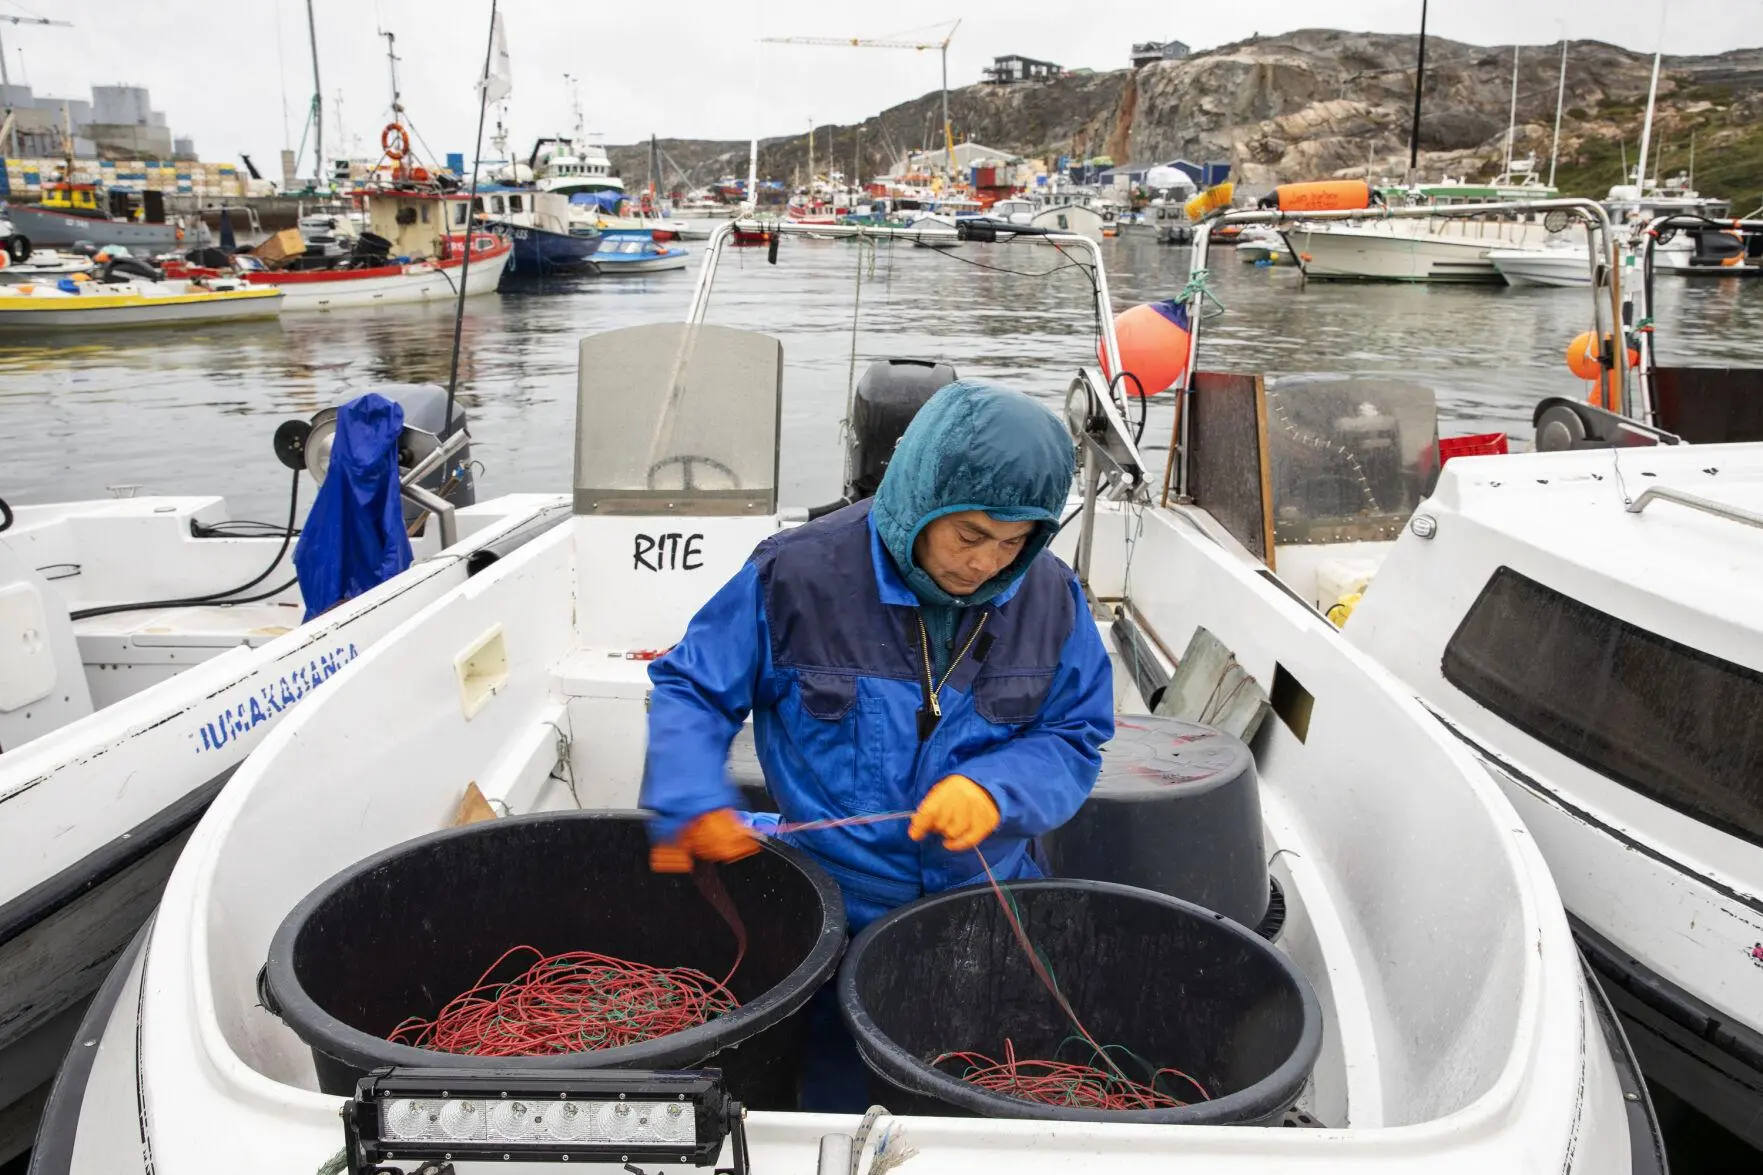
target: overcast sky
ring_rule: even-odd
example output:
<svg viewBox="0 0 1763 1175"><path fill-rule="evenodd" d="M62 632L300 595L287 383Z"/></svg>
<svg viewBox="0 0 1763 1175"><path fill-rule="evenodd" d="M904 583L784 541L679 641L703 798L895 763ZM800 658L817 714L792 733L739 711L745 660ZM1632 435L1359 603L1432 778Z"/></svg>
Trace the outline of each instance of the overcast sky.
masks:
<svg viewBox="0 0 1763 1175"><path fill-rule="evenodd" d="M936 52L757 45L767 34L919 38L954 16L964 17L948 54L951 86L970 84L995 54L1016 53L1099 70L1123 66L1132 40L1181 38L1197 49L1316 24L1407 34L1418 24L1419 1L1343 0L1323 7L1291 0L1176 7L1165 0L969 0L901 0L885 5L782 5L756 15L751 5L695 0L502 0L515 86L507 107L513 147L523 154L537 134L567 132L572 121L566 73L579 77L587 129L618 143L656 135L731 139L805 131L809 123L848 123L938 87L939 61ZM267 175L277 175L276 152L298 143L313 84L303 0L0 0L0 15L36 15L70 21L74 28L0 26L8 72L41 94L87 98L91 83L144 84L176 134L193 136L202 159L224 161L250 151ZM491 0L314 0L328 139L335 140L338 91L346 140L356 151L374 150L391 101L381 29L396 33L402 97L418 132L433 152L470 151ZM1658 43L1660 0L1433 0L1428 33L1475 43L1530 42L1596 37L1648 52ZM1668 53L1710 53L1763 42L1763 0L1672 0L1663 46Z"/></svg>

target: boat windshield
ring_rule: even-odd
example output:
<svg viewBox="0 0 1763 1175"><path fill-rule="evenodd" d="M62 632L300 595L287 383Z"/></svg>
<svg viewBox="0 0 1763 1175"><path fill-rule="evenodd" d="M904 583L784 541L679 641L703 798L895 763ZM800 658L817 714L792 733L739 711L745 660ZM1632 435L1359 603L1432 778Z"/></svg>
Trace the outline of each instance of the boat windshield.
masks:
<svg viewBox="0 0 1763 1175"><path fill-rule="evenodd" d="M1438 472L1435 394L1430 388L1397 380L1343 375L1283 375L1266 380L1266 417L1275 542L1277 546L1394 539L1432 487Z"/></svg>
<svg viewBox="0 0 1763 1175"><path fill-rule="evenodd" d="M777 500L782 351L779 341L763 334L716 325L653 324L600 333L584 339L580 348L574 500L578 514L742 515L775 513Z"/></svg>

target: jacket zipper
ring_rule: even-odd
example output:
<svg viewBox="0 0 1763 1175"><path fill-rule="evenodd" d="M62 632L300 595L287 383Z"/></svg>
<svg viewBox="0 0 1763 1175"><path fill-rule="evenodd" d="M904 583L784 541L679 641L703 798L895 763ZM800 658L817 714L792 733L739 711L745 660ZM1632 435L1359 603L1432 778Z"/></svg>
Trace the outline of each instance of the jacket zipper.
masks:
<svg viewBox="0 0 1763 1175"><path fill-rule="evenodd" d="M934 679L929 651L929 636L921 610L916 613L920 636L920 647L923 670L923 684L926 704L918 713L918 730L920 742L926 741L942 717L939 694L963 659L973 647L984 628L989 612L981 612L977 623L959 651L955 655L940 681Z"/></svg>

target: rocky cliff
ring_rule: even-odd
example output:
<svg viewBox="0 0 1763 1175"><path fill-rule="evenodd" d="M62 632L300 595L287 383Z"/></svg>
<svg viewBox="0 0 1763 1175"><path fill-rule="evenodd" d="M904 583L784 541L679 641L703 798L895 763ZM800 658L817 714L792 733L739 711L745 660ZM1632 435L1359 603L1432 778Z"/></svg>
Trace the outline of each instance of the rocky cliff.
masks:
<svg viewBox="0 0 1763 1175"><path fill-rule="evenodd" d="M1301 29L1274 37L1260 37L1134 71L1120 70L1010 86L975 85L951 92L950 106L957 137L1029 156L1109 154L1117 161L1227 160L1240 182L1253 189L1288 180L1364 175L1401 177L1407 166L1416 48L1415 37ZM1693 135L1698 186L1733 199L1741 212L1763 201L1763 49L1739 49L1718 56L1666 58L1653 141L1668 171L1686 167ZM1429 38L1420 140L1422 176L1493 176L1505 154L1514 50ZM1601 196L1634 161L1652 58L1592 40L1569 43L1559 179L1564 190ZM845 171L861 156L862 172L872 175L901 154L940 141L940 98L934 93L890 109L856 127L821 128L816 139L817 162L831 149ZM1526 46L1519 54L1516 154L1536 153L1546 171L1555 114L1560 47ZM746 144L663 140L663 151L696 181L746 172ZM762 142L761 174L783 178L806 170L805 136ZM628 180L646 176L646 147L612 149Z"/></svg>

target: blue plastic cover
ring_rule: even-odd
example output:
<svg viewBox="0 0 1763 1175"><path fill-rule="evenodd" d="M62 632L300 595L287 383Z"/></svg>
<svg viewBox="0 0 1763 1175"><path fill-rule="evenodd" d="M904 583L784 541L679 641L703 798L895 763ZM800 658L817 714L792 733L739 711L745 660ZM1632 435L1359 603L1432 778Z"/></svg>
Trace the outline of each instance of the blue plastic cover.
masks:
<svg viewBox="0 0 1763 1175"><path fill-rule="evenodd" d="M611 190L603 190L592 192L575 192L569 197L570 203L580 205L593 205L607 211L615 212L620 204L628 198L624 193Z"/></svg>
<svg viewBox="0 0 1763 1175"><path fill-rule="evenodd" d="M309 621L339 603L362 594L410 566L413 554L405 528L398 484L397 444L404 422L403 406L370 392L341 406L337 415L337 426L328 469L295 548L294 561Z"/></svg>

